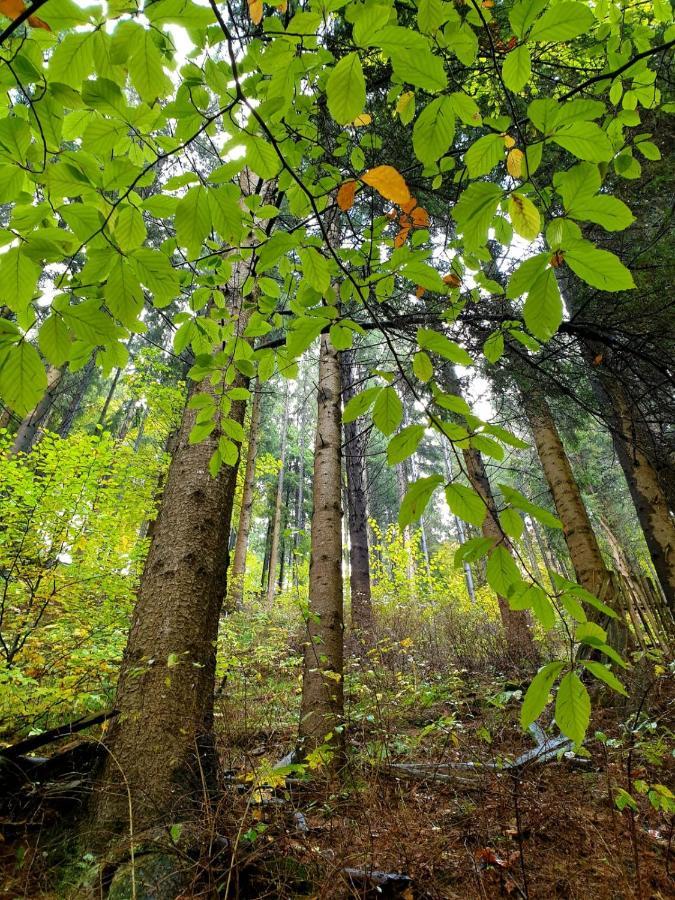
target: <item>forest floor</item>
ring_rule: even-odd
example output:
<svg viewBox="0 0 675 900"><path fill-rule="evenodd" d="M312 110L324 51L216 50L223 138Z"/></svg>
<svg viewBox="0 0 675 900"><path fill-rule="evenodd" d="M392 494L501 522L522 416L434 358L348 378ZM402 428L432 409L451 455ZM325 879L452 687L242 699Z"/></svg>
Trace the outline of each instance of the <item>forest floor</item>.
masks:
<svg viewBox="0 0 675 900"><path fill-rule="evenodd" d="M356 898L385 897L422 900L513 897L611 900L675 897L672 818L654 809L638 788L672 782L673 756L668 716L673 704L672 687L665 678L636 699L643 709L597 703L583 759L566 756L513 769L499 768L536 745L518 724L522 685L499 672L401 670L401 653L390 665L353 674L346 685L350 705L349 762L341 780L333 780L320 768L304 773L277 771L273 766L294 745L297 672L292 664L283 672L269 659L230 676L218 704L224 778L222 801L213 818L204 824L204 845L211 847L195 865L194 897L226 897L249 898ZM52 818L57 831L49 830L43 813L42 826L6 832L0 843L0 898L51 898L91 896L82 885L92 860L68 858L63 849L69 824ZM618 810L615 800L628 785L628 767L638 811ZM430 768L413 778L395 765L426 764ZM435 765L469 762L476 767L440 771Z"/></svg>

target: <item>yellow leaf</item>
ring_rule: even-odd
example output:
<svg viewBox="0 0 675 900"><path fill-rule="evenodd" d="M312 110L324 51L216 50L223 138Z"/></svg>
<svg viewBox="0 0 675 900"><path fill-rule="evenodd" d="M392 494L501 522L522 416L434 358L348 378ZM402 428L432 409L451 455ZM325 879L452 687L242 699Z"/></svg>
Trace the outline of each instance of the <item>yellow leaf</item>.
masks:
<svg viewBox="0 0 675 900"><path fill-rule="evenodd" d="M503 134L502 136L504 140L505 147L508 149L514 147L516 142L514 138L507 134Z"/></svg>
<svg viewBox="0 0 675 900"><path fill-rule="evenodd" d="M357 185L356 181L350 180L341 185L337 193L337 203L340 209L345 212L349 210L353 205L355 193Z"/></svg>
<svg viewBox="0 0 675 900"><path fill-rule="evenodd" d="M378 191L381 196L401 206L408 202L412 199L407 185L402 175L393 166L383 165L368 170L361 176L361 180Z"/></svg>
<svg viewBox="0 0 675 900"><path fill-rule="evenodd" d="M277 10L282 14L286 12L288 7L287 0L281 0L283 1L276 6Z"/></svg>
<svg viewBox="0 0 675 900"><path fill-rule="evenodd" d="M508 205L509 213L514 229L519 235L529 240L533 240L540 233L540 215L538 210L534 204L527 198L520 194L514 193L510 196Z"/></svg>
<svg viewBox="0 0 675 900"><path fill-rule="evenodd" d="M519 178L522 176L522 167L524 159L524 153L520 150L516 148L510 150L507 156L507 170L512 177Z"/></svg>
<svg viewBox="0 0 675 900"><path fill-rule="evenodd" d="M256 25L260 23L263 17L263 4L262 0L248 0L249 13L252 21Z"/></svg>
<svg viewBox="0 0 675 900"><path fill-rule="evenodd" d="M397 102L395 107L396 111L399 115L403 114L413 99L414 97L414 92L408 91L401 94Z"/></svg>
<svg viewBox="0 0 675 900"><path fill-rule="evenodd" d="M361 127L369 125L372 121L372 115L365 113L356 117L352 124L356 127Z"/></svg>

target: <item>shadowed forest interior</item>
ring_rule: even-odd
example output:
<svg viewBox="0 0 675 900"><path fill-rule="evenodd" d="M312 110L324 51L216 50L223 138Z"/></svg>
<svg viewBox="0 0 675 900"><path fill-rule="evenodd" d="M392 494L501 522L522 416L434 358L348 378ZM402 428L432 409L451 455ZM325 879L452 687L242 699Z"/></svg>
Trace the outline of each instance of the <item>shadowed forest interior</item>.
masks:
<svg viewBox="0 0 675 900"><path fill-rule="evenodd" d="M277 4L183 0L113 0L88 6L69 0L0 1L0 898L221 898L457 900L498 897L663 900L674 895L675 433L673 255L673 20L667 0L282 0Z"/></svg>

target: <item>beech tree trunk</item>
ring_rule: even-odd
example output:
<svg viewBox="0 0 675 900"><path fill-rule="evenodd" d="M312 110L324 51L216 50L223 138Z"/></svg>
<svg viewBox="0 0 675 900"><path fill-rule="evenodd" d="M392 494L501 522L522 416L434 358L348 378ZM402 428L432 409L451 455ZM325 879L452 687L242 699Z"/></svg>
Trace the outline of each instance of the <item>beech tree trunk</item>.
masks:
<svg viewBox="0 0 675 900"><path fill-rule="evenodd" d="M280 465L275 501L271 540L267 587L267 601L271 604L274 600L277 587L277 574L282 517L283 494L286 463L287 439L289 412L289 391L288 380L285 384L284 406L280 444Z"/></svg>
<svg viewBox="0 0 675 900"><path fill-rule="evenodd" d="M476 598L475 593L475 588L472 569L468 562L464 560L463 565L467 592L471 602L475 603ZM441 441L446 479L449 482L452 478L452 468L448 451L447 442L445 438L441 436ZM456 516L453 517L457 536L462 545L466 539L466 530L462 521Z"/></svg>
<svg viewBox="0 0 675 900"><path fill-rule="evenodd" d="M299 744L302 754L322 744L328 734L332 735L330 741L340 757L343 744L343 735L335 729L342 724L344 716L343 691L343 603L341 511L341 451L340 366L337 354L327 336L322 335L320 349L317 418L313 482L313 507L311 529L311 551L309 577L309 614L307 618L307 640L305 645Z"/></svg>
<svg viewBox="0 0 675 900"><path fill-rule="evenodd" d="M108 752L94 797L93 822L97 840L107 844L110 838L130 827L130 804L134 834L155 825L182 821L194 815L216 764L212 744L213 702L218 626L227 574L226 559L238 465L224 466L214 479L207 468L221 436L217 427L207 439L191 445L188 438L197 413L186 406L141 582L114 705L120 711L107 742ZM244 420L245 401L235 401L229 416L241 424ZM245 387L248 379L238 374L232 386ZM240 332L247 317L237 305ZM216 392L207 378L198 390Z"/></svg>
<svg viewBox="0 0 675 900"><path fill-rule="evenodd" d="M354 631L364 639L371 633L373 625L368 540L367 496L365 474L365 458L367 439L358 421L343 423L345 464L346 471L350 558L351 625ZM343 389L343 403L347 403L356 394L354 355L352 351L343 351L340 355L341 372Z"/></svg>
<svg viewBox="0 0 675 900"><path fill-rule="evenodd" d="M65 369L50 366L47 373L47 386L44 394L34 409L23 418L16 432L10 452L13 456L20 452L29 453L37 438L38 430L45 420L54 402L54 396L63 376Z"/></svg>
<svg viewBox="0 0 675 900"><path fill-rule="evenodd" d="M227 606L231 609L235 609L241 606L243 599L243 591L246 560L255 494L255 474L261 414L261 389L258 382L253 392L246 465L242 494L239 520L228 592Z"/></svg>

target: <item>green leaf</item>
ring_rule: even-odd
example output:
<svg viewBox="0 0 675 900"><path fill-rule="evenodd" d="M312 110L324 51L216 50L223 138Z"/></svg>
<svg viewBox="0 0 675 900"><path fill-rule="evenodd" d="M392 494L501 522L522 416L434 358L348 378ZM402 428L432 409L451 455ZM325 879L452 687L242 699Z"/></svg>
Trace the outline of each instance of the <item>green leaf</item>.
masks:
<svg viewBox="0 0 675 900"><path fill-rule="evenodd" d="M59 315L52 313L41 326L38 336L38 342L41 350L48 362L57 367L61 366L68 361L70 355L71 343L69 330Z"/></svg>
<svg viewBox="0 0 675 900"><path fill-rule="evenodd" d="M447 77L442 59L428 50L400 49L392 52L391 59L395 74L403 81L423 89L431 93L439 93L447 88Z"/></svg>
<svg viewBox="0 0 675 900"><path fill-rule="evenodd" d="M433 376L433 365L428 354L423 351L419 351L414 354L413 361L413 372L418 379L423 382L428 382Z"/></svg>
<svg viewBox="0 0 675 900"><path fill-rule="evenodd" d="M445 493L449 508L454 515L466 522L477 527L482 526L487 512L485 501L472 489L460 484L451 484L446 486Z"/></svg>
<svg viewBox="0 0 675 900"><path fill-rule="evenodd" d="M508 209L510 218L514 229L520 236L529 240L533 240L539 235L541 226L541 218L538 209L528 198L521 194L517 193L512 193L508 202Z"/></svg>
<svg viewBox="0 0 675 900"><path fill-rule="evenodd" d="M246 153L246 161L255 174L259 175L262 179L274 179L279 172L282 164L274 147L263 139L256 136L247 136L245 141Z"/></svg>
<svg viewBox="0 0 675 900"><path fill-rule="evenodd" d="M331 71L327 81L326 87L328 108L334 120L342 125L352 122L363 110L366 99L366 89L364 76L360 58L356 52L352 52L343 57Z"/></svg>
<svg viewBox="0 0 675 900"><path fill-rule="evenodd" d="M143 307L143 293L138 279L127 259L119 254L116 255L104 288L104 295L107 306L114 316L127 328L132 328L137 321Z"/></svg>
<svg viewBox="0 0 675 900"><path fill-rule="evenodd" d="M561 604L571 617L573 619L578 623L584 623L588 620L581 604L572 593L564 593L560 596L559 600Z"/></svg>
<svg viewBox="0 0 675 900"><path fill-rule="evenodd" d="M343 412L343 423L349 423L354 421L361 416L365 414L375 401L382 389L380 386L367 388L351 398L345 406Z"/></svg>
<svg viewBox="0 0 675 900"><path fill-rule="evenodd" d="M518 0L513 6L508 13L510 23L514 33L518 38L522 38L530 28L542 11L547 6L548 0Z"/></svg>
<svg viewBox="0 0 675 900"><path fill-rule="evenodd" d="M531 78L531 61L529 49L525 44L520 44L513 49L507 56L502 67L502 74L506 87L510 90L516 93L520 93Z"/></svg>
<svg viewBox="0 0 675 900"><path fill-rule="evenodd" d="M338 351L348 350L352 347L353 341L353 332L348 328L337 324L331 326L329 330L329 336L334 348Z"/></svg>
<svg viewBox="0 0 675 900"><path fill-rule="evenodd" d="M387 460L389 465L394 465L401 462L413 454L424 436L426 430L423 425L411 425L404 428L396 435L391 439L387 447Z"/></svg>
<svg viewBox="0 0 675 900"><path fill-rule="evenodd" d="M141 246L145 240L147 233L142 214L137 208L130 204L126 204L120 208L115 222L114 232L116 241L121 249L126 252L137 248Z"/></svg>
<svg viewBox="0 0 675 900"><path fill-rule="evenodd" d="M50 81L59 82L69 85L79 90L83 81L91 74L94 65L92 31L78 32L65 35L55 48L50 59L48 70Z"/></svg>
<svg viewBox="0 0 675 900"><path fill-rule="evenodd" d="M467 249L473 250L484 244L487 238L488 231L502 196L502 190L498 185L486 182L474 182L465 189L453 209L453 216L464 238Z"/></svg>
<svg viewBox="0 0 675 900"><path fill-rule="evenodd" d="M449 97L451 107L457 117L465 124L471 126L479 126L483 123L479 108L475 100L468 95L462 92L454 92Z"/></svg>
<svg viewBox="0 0 675 900"><path fill-rule="evenodd" d="M536 279L529 291L523 310L524 320L530 332L541 341L548 341L556 332L563 318L563 304L554 269L546 268Z"/></svg>
<svg viewBox="0 0 675 900"><path fill-rule="evenodd" d="M483 352L486 358L489 362L494 364L500 359L504 352L504 336L502 332L498 331L491 334L484 343L483 348Z"/></svg>
<svg viewBox="0 0 675 900"><path fill-rule="evenodd" d="M60 306L59 311L69 327L78 339L92 346L98 346L104 344L117 336L118 329L111 317L100 308L100 301L96 299L90 299L77 304Z"/></svg>
<svg viewBox="0 0 675 900"><path fill-rule="evenodd" d="M473 365L473 360L466 350L462 348L455 342L449 339L435 330L419 328L417 334L418 343L421 348L430 352L436 353L446 359L458 365L469 366Z"/></svg>
<svg viewBox="0 0 675 900"><path fill-rule="evenodd" d="M548 264L549 254L542 253L524 260L512 274L510 277L506 292L507 299L515 299L521 296L530 290L538 277L545 269Z"/></svg>
<svg viewBox="0 0 675 900"><path fill-rule="evenodd" d="M521 724L524 730L537 719L543 711L547 704L550 691L555 680L565 665L564 661L554 661L543 666L534 677L525 695L520 717Z"/></svg>
<svg viewBox="0 0 675 900"><path fill-rule="evenodd" d="M449 97L444 96L435 99L422 110L415 123L412 136L414 152L418 159L425 165L431 165L447 152L453 141L455 129L455 120L452 103Z"/></svg>
<svg viewBox="0 0 675 900"><path fill-rule="evenodd" d="M590 31L595 24L596 20L589 6L585 3L568 0L563 0L550 6L534 24L529 34L529 39L544 42L556 42L567 41L586 33Z"/></svg>
<svg viewBox="0 0 675 900"><path fill-rule="evenodd" d="M410 485L401 504L398 518L399 526L403 528L410 524L419 520L423 514L433 493L443 481L442 475L432 475L418 480Z"/></svg>
<svg viewBox="0 0 675 900"><path fill-rule="evenodd" d="M503 531L510 537L515 539L519 539L523 533L524 525L522 518L516 510L511 508L506 508L499 513L498 518Z"/></svg>
<svg viewBox="0 0 675 900"><path fill-rule="evenodd" d="M475 178L490 173L495 166L503 160L505 149L504 138L499 134L491 133L480 138L471 145L464 156L464 161L468 169L470 178Z"/></svg>
<svg viewBox="0 0 675 900"><path fill-rule="evenodd" d="M589 242L584 241L578 243L566 251L564 257L565 261L578 277L592 286L609 292L626 290L636 287L630 272L613 253L599 249Z"/></svg>
<svg viewBox="0 0 675 900"><path fill-rule="evenodd" d="M506 484L499 483L498 486L505 499L509 504L535 518L547 527L561 529L562 525L559 519L554 515L544 508L533 503L529 500L519 491Z"/></svg>
<svg viewBox="0 0 675 900"><path fill-rule="evenodd" d="M159 308L165 307L176 298L179 292L179 275L172 267L170 261L162 252L146 248L141 248L133 253L129 258L139 280L153 295L154 305Z"/></svg>
<svg viewBox="0 0 675 900"><path fill-rule="evenodd" d="M0 256L0 299L19 316L23 314L36 291L37 282L41 271L39 266L28 257L23 246L12 248Z"/></svg>
<svg viewBox="0 0 675 900"><path fill-rule="evenodd" d="M582 198L573 203L567 210L569 215L574 218L593 222L600 225L609 231L617 231L625 229L634 221L634 217L627 205L616 197L600 194L592 197Z"/></svg>
<svg viewBox="0 0 675 900"><path fill-rule="evenodd" d="M576 672L570 672L562 680L558 690L555 709L555 716L556 722L562 733L578 745L583 741L590 719L590 699L587 691Z"/></svg>
<svg viewBox="0 0 675 900"><path fill-rule="evenodd" d="M142 99L151 104L159 97L166 97L171 91L173 86L171 80L164 71L162 56L152 37L152 32L148 29L143 29L135 41L136 46L128 61L129 74L134 87Z"/></svg>
<svg viewBox="0 0 675 900"><path fill-rule="evenodd" d="M444 30L444 35L448 41L448 47L452 50L463 65L468 66L472 66L476 59L479 47L477 36L472 27L466 22L450 21Z"/></svg>
<svg viewBox="0 0 675 900"><path fill-rule="evenodd" d="M22 342L12 344L5 348L4 356L0 358L0 395L7 406L21 416L25 415L33 409L41 398L47 386L47 375L36 348L24 340Z"/></svg>
<svg viewBox="0 0 675 900"><path fill-rule="evenodd" d="M179 245L188 249L191 256L197 256L205 239L210 234L212 225L211 208L208 189L202 185L197 185L189 189L185 195L177 204L175 216L176 236Z"/></svg>
<svg viewBox="0 0 675 900"><path fill-rule="evenodd" d="M308 283L321 294L324 295L330 286L330 274L327 260L319 251L311 247L302 249L298 252L303 268L303 274Z"/></svg>
<svg viewBox="0 0 675 900"><path fill-rule="evenodd" d="M551 137L553 141L580 159L592 162L607 162L613 157L613 148L606 133L594 122L584 121L575 121L558 128Z"/></svg>
<svg viewBox="0 0 675 900"><path fill-rule="evenodd" d="M380 391L375 401L373 412L373 421L376 426L383 434L388 436L394 432L402 420L403 416L403 409L401 401L395 389L391 386L387 386Z"/></svg>
<svg viewBox="0 0 675 900"><path fill-rule="evenodd" d="M488 560L486 570L488 585L499 595L507 597L513 585L522 580L519 570L513 557L505 546L499 544L492 552Z"/></svg>

